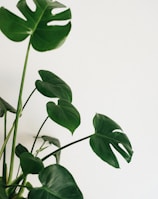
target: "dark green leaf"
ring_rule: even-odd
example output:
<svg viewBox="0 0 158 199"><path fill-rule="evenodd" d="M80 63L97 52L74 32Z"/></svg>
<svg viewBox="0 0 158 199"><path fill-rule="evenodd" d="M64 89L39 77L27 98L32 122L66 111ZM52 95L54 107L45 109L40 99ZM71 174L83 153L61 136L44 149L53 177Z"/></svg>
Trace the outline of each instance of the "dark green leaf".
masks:
<svg viewBox="0 0 158 199"><path fill-rule="evenodd" d="M3 33L10 39L14 41L22 41L28 37L29 36L31 36L31 43L34 48L35 49L39 51L45 51L57 48L58 47L62 44L69 33L71 28L71 24L70 22L66 22L66 25L50 25L47 23L54 22L54 21L58 24L57 22L60 21L65 21L70 20L71 18L71 14L70 9L68 9L57 14L52 14L52 11L57 8L62 8L66 7L62 4L58 2L50 0L34 0L35 5L37 10L33 11L28 7L26 0L20 0L17 5L18 8L25 18L25 19L21 18L3 7L0 8L0 28Z"/></svg>
<svg viewBox="0 0 158 199"><path fill-rule="evenodd" d="M8 199L8 198L5 191L5 187L3 182L3 178L1 176L0 179L0 199Z"/></svg>
<svg viewBox="0 0 158 199"><path fill-rule="evenodd" d="M35 83L36 87L39 92L45 96L53 98L57 98L64 99L70 102L72 101L72 93L70 87L61 79L53 73L49 71L44 70L40 70L39 73L42 79L42 82L41 80L37 80Z"/></svg>
<svg viewBox="0 0 158 199"><path fill-rule="evenodd" d="M114 153L113 150L114 149L123 156L124 159L128 162L130 162L133 154L132 147L128 138L119 125L115 122L106 116L100 114L96 114L93 121L94 126L95 130L95 134L91 136L90 140L90 144L94 152L103 160L109 164L114 167L119 168L119 164L117 158Z"/></svg>
<svg viewBox="0 0 158 199"><path fill-rule="evenodd" d="M83 196L75 181L73 177L68 170L63 167L59 165L51 165L46 168L40 173L39 178L43 186L39 188L35 188L31 190L28 196L28 199L45 199L43 198L52 199L83 199Z"/></svg>
<svg viewBox="0 0 158 199"><path fill-rule="evenodd" d="M68 101L62 100L58 100L58 105L57 105L53 102L48 102L47 105L47 112L49 117L54 121L60 125L68 129L73 133L75 129L79 126L80 122L80 115L76 108L70 103Z"/></svg>
<svg viewBox="0 0 158 199"><path fill-rule="evenodd" d="M3 99L0 97L0 117L3 117L6 112L8 111L14 113L16 113L16 110L8 103Z"/></svg>
<svg viewBox="0 0 158 199"><path fill-rule="evenodd" d="M24 174L24 175L31 174L38 174L44 167L43 163L42 162L38 157L34 157L31 153L25 152L21 154L20 157L20 162L22 170Z"/></svg>
<svg viewBox="0 0 158 199"><path fill-rule="evenodd" d="M19 143L16 147L15 152L18 158L19 157L20 157L21 154L25 152L28 152L27 148L20 144Z"/></svg>

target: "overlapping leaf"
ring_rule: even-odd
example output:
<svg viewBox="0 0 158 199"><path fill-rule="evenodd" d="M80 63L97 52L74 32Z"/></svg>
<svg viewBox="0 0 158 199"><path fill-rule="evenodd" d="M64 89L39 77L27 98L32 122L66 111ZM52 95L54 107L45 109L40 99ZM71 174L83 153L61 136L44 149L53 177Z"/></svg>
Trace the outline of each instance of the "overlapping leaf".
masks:
<svg viewBox="0 0 158 199"><path fill-rule="evenodd" d="M130 162L133 154L132 147L128 138L123 132L120 126L115 122L106 116L100 114L96 114L93 121L94 126L95 130L95 134L91 136L90 140L90 144L94 152L103 160L109 164L114 167L119 168L119 163L116 156L114 152L115 150L122 155L124 159L128 162Z"/></svg>
<svg viewBox="0 0 158 199"><path fill-rule="evenodd" d="M26 0L20 0L17 5L18 8L25 18L25 19L22 18L16 15L3 7L0 8L0 28L3 33L10 39L14 41L22 41L28 37L29 36L31 36L31 43L34 48L35 49L39 51L45 51L57 48L58 47L62 44L69 33L71 28L71 24L69 21L71 18L71 14L70 9L68 9L56 14L53 14L52 11L57 8L62 8L66 7L62 4L58 2L51 0L33 0L34 4L35 2L36 9L37 10L33 11L28 7ZM48 23L55 21L57 22L60 21L66 21L68 20L65 25L49 25Z"/></svg>
<svg viewBox="0 0 158 199"><path fill-rule="evenodd" d="M20 163L22 170L25 175L30 174L38 174L44 167L43 163L38 157L34 157L31 153L27 152L25 152L21 154L20 157Z"/></svg>
<svg viewBox="0 0 158 199"><path fill-rule="evenodd" d="M63 167L59 165L51 165L42 170L39 176L40 182L41 182L43 186L38 188L35 188L31 190L28 196L28 199L45 199L43 198L52 199L83 199L83 196L74 179L68 170Z"/></svg>
<svg viewBox="0 0 158 199"><path fill-rule="evenodd" d="M48 102L47 105L47 112L49 117L54 121L60 125L68 129L73 133L75 129L79 126L80 122L80 115L76 108L69 102L65 100L60 99L59 98L57 106L54 102Z"/></svg>
<svg viewBox="0 0 158 199"><path fill-rule="evenodd" d="M42 79L42 82L41 80L37 80L35 83L36 87L39 92L45 96L52 98L57 98L66 100L70 102L72 101L72 94L71 89L63 80L53 73L49 71L44 70L40 70L39 73Z"/></svg>

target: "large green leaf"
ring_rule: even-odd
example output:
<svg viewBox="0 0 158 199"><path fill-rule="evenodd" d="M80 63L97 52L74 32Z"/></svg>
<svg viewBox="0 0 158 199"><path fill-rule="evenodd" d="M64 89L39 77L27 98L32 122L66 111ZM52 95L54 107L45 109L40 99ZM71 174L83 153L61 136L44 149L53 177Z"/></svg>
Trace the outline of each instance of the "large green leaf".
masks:
<svg viewBox="0 0 158 199"><path fill-rule="evenodd" d="M10 105L10 104L0 97L0 117L3 117L6 112L8 111L13 113L17 113L16 112L15 108Z"/></svg>
<svg viewBox="0 0 158 199"><path fill-rule="evenodd" d="M60 125L68 129L73 133L75 129L79 126L80 122L80 115L76 108L69 102L65 100L58 100L58 104L57 105L53 102L48 102L47 105L47 112L49 117L54 121Z"/></svg>
<svg viewBox="0 0 158 199"><path fill-rule="evenodd" d="M43 186L41 187L32 189L29 193L28 198L29 199L53 199L83 199L83 196L75 181L73 177L68 170L63 167L59 165L55 164L47 167L43 170L41 172L39 176L40 182L41 182Z"/></svg>
<svg viewBox="0 0 158 199"><path fill-rule="evenodd" d="M93 120L93 122L95 130L95 134L91 136L90 140L90 144L94 152L103 160L109 164L114 167L119 168L119 164L116 156L114 152L114 149L123 156L124 159L128 162L130 162L133 154L132 147L128 138L119 125L108 117L101 114L96 114Z"/></svg>
<svg viewBox="0 0 158 199"><path fill-rule="evenodd" d="M72 95L71 88L61 79L56 75L53 73L49 71L44 70L40 70L39 73L42 79L42 82L41 80L37 80L35 83L36 87L39 92L45 96L53 98L57 98L64 99L70 102L72 101Z"/></svg>
<svg viewBox="0 0 158 199"><path fill-rule="evenodd" d="M21 154L20 157L20 163L22 170L24 174L24 175L31 174L38 174L44 167L44 166L42 162L38 157L34 157L31 153L27 152L25 152Z"/></svg>
<svg viewBox="0 0 158 199"><path fill-rule="evenodd" d="M62 8L66 7L62 4L58 2L51 0L33 0L33 3L34 1L36 7L35 11L32 11L28 6L26 0L20 0L17 5L18 8L23 15L24 15L25 19L21 18L3 7L0 8L0 28L3 33L10 39L14 41L22 41L28 37L29 36L31 36L31 43L34 48L35 49L39 51L45 51L57 48L59 46L62 44L69 33L71 28L71 23L67 21L65 25L49 25L50 22L66 21L71 19L71 14L70 9L66 10L56 14L52 14L52 10L56 9L57 8Z"/></svg>

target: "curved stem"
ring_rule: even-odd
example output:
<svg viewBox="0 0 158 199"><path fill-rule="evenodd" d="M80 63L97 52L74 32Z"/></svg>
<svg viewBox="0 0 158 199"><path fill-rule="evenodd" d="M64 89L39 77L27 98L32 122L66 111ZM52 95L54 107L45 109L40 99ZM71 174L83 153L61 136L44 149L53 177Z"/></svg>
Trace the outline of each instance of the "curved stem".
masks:
<svg viewBox="0 0 158 199"><path fill-rule="evenodd" d="M15 121L15 125L13 137L12 148L10 163L10 167L9 174L8 182L10 182L12 178L13 173L14 161L15 153L16 141L18 128L18 124L19 120L22 110L22 97L24 85L26 73L28 58L31 44L30 41L29 41L26 53L26 55L23 69L21 81L19 94L17 107L17 111Z"/></svg>
<svg viewBox="0 0 158 199"><path fill-rule="evenodd" d="M41 131L41 130L48 119L50 117L47 116L46 118L39 129L35 138L31 149L31 153L32 153L34 148L39 135Z"/></svg>
<svg viewBox="0 0 158 199"><path fill-rule="evenodd" d="M47 159L51 156L64 149L72 145L87 139L91 137L93 135L90 135L88 136L75 141L63 146L60 148L59 148L53 152L52 152L43 158L42 157L42 161L46 160Z"/></svg>
<svg viewBox="0 0 158 199"><path fill-rule="evenodd" d="M22 111L24 109L31 97L36 90L36 87L31 93L24 104L22 108Z"/></svg>

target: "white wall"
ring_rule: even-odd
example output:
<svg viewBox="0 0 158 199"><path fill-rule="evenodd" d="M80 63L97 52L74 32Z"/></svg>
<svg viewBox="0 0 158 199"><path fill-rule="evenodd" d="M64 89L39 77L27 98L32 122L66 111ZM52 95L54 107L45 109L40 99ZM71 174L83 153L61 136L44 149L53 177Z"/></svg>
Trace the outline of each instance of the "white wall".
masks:
<svg viewBox="0 0 158 199"><path fill-rule="evenodd" d="M77 106L80 111L82 119L82 123L72 138L71 134L66 130L61 128L49 121L44 128L42 133L56 136L61 139L62 145L93 133L92 119L96 112L110 116L120 124L132 142L134 153L132 162L128 164L120 157L121 169L116 169L112 168L98 158L91 150L87 141L86 141L63 151L61 163L71 171L79 185L86 199L150 199L154 199L158 197L157 189L158 181L157 141L158 137L157 121L158 115L158 80L157 76L158 70L158 11L158 1L154 0L123 0L99 1L87 0L83 2L78 0L74 1L62 1L71 7L73 16L72 23L73 27L70 35L63 47L55 51L40 53L33 50L31 52L25 87L24 100L34 88L34 82L38 77L37 71L40 69L47 69L53 71L67 82L71 87L73 91L73 103ZM16 95L18 92L18 85L20 78L27 41L18 44L10 41L0 34L0 42L1 46L0 51L0 95L11 103L16 107ZM43 121L46 115L45 106L46 99L36 94L28 106L29 109L33 104L33 109L29 112L27 109L24 113L24 119L21 120L21 124L19 138L22 142L29 146L31 142L30 140L39 127L39 122ZM16 11L14 1L1 0L1 5Z"/></svg>

